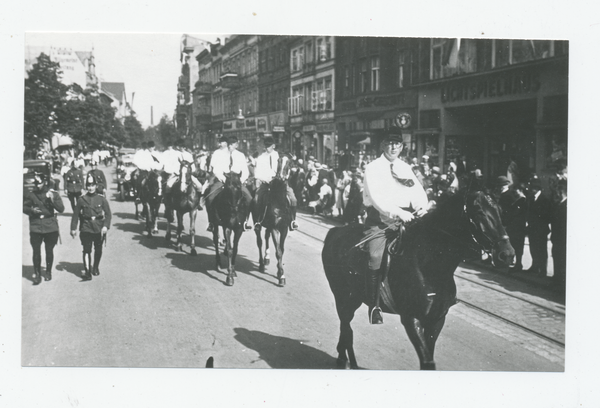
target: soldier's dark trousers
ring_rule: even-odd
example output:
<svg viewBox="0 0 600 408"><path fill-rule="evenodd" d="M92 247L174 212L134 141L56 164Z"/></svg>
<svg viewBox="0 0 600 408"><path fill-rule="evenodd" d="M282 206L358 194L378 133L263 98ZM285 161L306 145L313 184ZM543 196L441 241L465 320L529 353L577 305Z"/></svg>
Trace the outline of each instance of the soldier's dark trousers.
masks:
<svg viewBox="0 0 600 408"><path fill-rule="evenodd" d="M99 271L98 267L102 256L102 234L98 233L80 232L80 239L83 246L83 254L84 266L86 274L86 277L89 277L90 273L94 275L98 275ZM94 263L92 264L91 260L92 244L94 248Z"/></svg>
<svg viewBox="0 0 600 408"><path fill-rule="evenodd" d="M68 192L68 198L69 200L71 205L72 211L74 211L76 206L77 201L82 194L82 192Z"/></svg>
<svg viewBox="0 0 600 408"><path fill-rule="evenodd" d="M41 245L43 241L45 245L46 265L46 280L50 280L54 257L53 254L53 249L58 241L59 231L46 233L40 233L30 232L30 241L33 251L33 259L34 271L36 271L36 275L41 273ZM34 280L38 278L35 276Z"/></svg>

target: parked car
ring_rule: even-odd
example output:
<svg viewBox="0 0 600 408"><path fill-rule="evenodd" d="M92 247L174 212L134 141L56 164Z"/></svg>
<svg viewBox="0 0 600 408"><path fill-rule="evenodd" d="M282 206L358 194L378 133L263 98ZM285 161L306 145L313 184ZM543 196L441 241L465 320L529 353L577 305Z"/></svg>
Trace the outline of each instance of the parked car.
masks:
<svg viewBox="0 0 600 408"><path fill-rule="evenodd" d="M138 168L133 163L133 155L125 155L120 157L120 160L117 166L117 178L119 197L120 201L123 201L135 199L135 192L133 184L132 176L132 172Z"/></svg>
<svg viewBox="0 0 600 408"><path fill-rule="evenodd" d="M44 174L50 182L48 186L52 189L58 190L60 186L60 179L53 174L53 168L52 161L48 160L25 160L23 167L23 193L28 192L33 190L34 184L34 175L36 172Z"/></svg>

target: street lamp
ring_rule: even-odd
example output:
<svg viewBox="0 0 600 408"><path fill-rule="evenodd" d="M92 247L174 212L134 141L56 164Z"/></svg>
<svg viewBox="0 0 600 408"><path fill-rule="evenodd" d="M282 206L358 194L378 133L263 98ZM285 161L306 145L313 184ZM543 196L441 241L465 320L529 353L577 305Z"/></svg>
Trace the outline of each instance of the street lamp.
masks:
<svg viewBox="0 0 600 408"><path fill-rule="evenodd" d="M238 115L236 117L237 120L244 120L245 118L243 114L242 110L240 107Z"/></svg>

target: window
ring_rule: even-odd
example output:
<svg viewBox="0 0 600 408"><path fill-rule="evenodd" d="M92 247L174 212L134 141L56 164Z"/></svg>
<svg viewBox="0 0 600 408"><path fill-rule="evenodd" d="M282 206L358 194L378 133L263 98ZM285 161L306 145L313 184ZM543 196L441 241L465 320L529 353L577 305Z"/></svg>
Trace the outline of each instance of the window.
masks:
<svg viewBox="0 0 600 408"><path fill-rule="evenodd" d="M345 66L344 69L344 87L345 87L347 91L350 86L350 70L348 66Z"/></svg>
<svg viewBox="0 0 600 408"><path fill-rule="evenodd" d="M314 91L310 93L311 97L311 105L310 107L311 111L318 111L333 110L332 83L332 77L328 77L323 79L317 80L314 85Z"/></svg>
<svg viewBox="0 0 600 408"><path fill-rule="evenodd" d="M442 77L442 72L441 70L444 45L447 39L432 39L431 52L431 79L438 79Z"/></svg>
<svg viewBox="0 0 600 408"><path fill-rule="evenodd" d="M368 86L367 65L367 61L363 59L360 63L359 79L360 87L360 92L364 93L368 90Z"/></svg>
<svg viewBox="0 0 600 408"><path fill-rule="evenodd" d="M288 111L290 115L298 115L302 113L303 109L302 102L303 104L303 95L301 86L297 86L292 89L292 95L288 101Z"/></svg>
<svg viewBox="0 0 600 408"><path fill-rule="evenodd" d="M380 90L379 89L379 83L380 81L379 76L380 62L380 58L378 57L372 57L371 60L371 90L376 91Z"/></svg>
<svg viewBox="0 0 600 408"><path fill-rule="evenodd" d="M292 62L291 60L292 67L292 71L295 72L302 70L304 61L303 49L304 48L300 47L293 50L292 51Z"/></svg>
<svg viewBox="0 0 600 408"><path fill-rule="evenodd" d="M314 59L313 44L311 40L310 42L305 43L305 59L307 64L313 63Z"/></svg>
<svg viewBox="0 0 600 408"><path fill-rule="evenodd" d="M317 39L317 52L318 60L321 62L327 61L333 57L332 52L332 37L321 37Z"/></svg>
<svg viewBox="0 0 600 408"><path fill-rule="evenodd" d="M407 59L408 51L406 50L401 50L399 53L398 83L398 87L401 88L405 87L405 78L407 66Z"/></svg>

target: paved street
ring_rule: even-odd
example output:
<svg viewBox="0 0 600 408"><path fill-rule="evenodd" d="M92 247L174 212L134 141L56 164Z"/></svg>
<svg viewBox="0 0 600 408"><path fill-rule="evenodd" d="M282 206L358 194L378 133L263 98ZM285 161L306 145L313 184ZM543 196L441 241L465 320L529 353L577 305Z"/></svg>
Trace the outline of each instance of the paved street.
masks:
<svg viewBox="0 0 600 408"><path fill-rule="evenodd" d="M164 241L165 220L160 212L159 237L147 238L143 223L134 219L134 203L117 201L114 182L108 194L114 216L99 275L89 282L81 279L82 264L79 237L73 239L68 235L71 209L65 196L66 212L59 217L62 241L55 249L55 269L52 281L33 286L31 252L27 234L23 235L22 366L103 367L203 367L211 355L217 368L291 368L334 369L339 325L332 296L320 262L321 241L331 223L305 214L300 215L301 231L291 233L286 243L285 264L287 286L277 287L275 264L269 265L266 273L257 272L258 256L253 232L243 234L237 262L238 277L233 287L225 286L225 272L216 270L212 241L206 229L206 213L200 211L196 224L197 257L189 256L189 235L184 236L184 253ZM459 303L450 312L435 351L439 370L564 371L564 350L532 335L478 313ZM397 316L384 315L385 325L369 326L366 308L363 304L353 322L355 346L359 366L370 369L416 370L420 365ZM516 288L527 295L560 309L560 303L523 286ZM483 269L471 270L467 268L456 273L481 281L490 281ZM477 299L477 290L468 290L469 282L457 279L459 299L463 293ZM561 334L564 342L564 320L549 322ZM103 167L109 183L113 179L115 169ZM526 325L540 317L533 311L522 324ZM27 217L23 215L23 229L27 231ZM189 224L187 215L184 219L187 231Z"/></svg>

